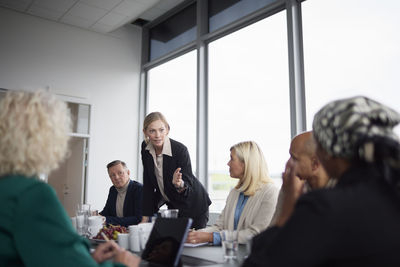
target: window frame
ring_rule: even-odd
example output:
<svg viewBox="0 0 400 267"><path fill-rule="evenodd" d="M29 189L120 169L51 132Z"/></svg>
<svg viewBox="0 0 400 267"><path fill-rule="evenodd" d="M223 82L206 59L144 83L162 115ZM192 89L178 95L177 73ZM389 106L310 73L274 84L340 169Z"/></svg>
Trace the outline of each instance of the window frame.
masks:
<svg viewBox="0 0 400 267"><path fill-rule="evenodd" d="M306 130L305 96L304 79L304 63L302 38L301 5L302 0L278 0L258 10L220 28L212 32L208 32L208 0L187 0L153 21L143 26L142 31L142 59L140 79L139 112L139 122L141 126L148 111L147 72L151 69L193 50L197 50L197 118L196 141L196 164L197 168L196 175L205 188L208 188L208 67L208 44L211 42L243 28L260 20L264 19L286 9L288 42L289 76L290 116L291 128L291 138L301 132ZM197 27L197 31L196 40L172 51L156 59L149 61L150 43L149 33L150 29L170 17L178 13L193 3L196 3ZM143 182L142 172L143 173L142 165L138 159L137 177ZM143 134L139 126L138 141L138 150L143 139Z"/></svg>

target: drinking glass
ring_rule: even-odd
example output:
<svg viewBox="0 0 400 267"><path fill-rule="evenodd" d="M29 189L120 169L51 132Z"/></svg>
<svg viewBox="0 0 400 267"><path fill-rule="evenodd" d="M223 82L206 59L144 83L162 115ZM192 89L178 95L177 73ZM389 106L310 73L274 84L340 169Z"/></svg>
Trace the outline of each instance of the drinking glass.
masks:
<svg viewBox="0 0 400 267"><path fill-rule="evenodd" d="M90 235L89 230L88 232L89 220L88 219L90 215L90 205L88 204L78 204L77 207L76 215L77 225L78 234L87 237L91 236Z"/></svg>
<svg viewBox="0 0 400 267"><path fill-rule="evenodd" d="M251 253L252 241L252 237L251 237L247 239L246 244L246 254L244 258L247 258Z"/></svg>
<svg viewBox="0 0 400 267"><path fill-rule="evenodd" d="M220 232L221 238L223 251L224 259L227 260L231 259L235 259L237 258L238 248L238 232L236 231L227 230L223 230Z"/></svg>
<svg viewBox="0 0 400 267"><path fill-rule="evenodd" d="M179 210L177 209L168 209L166 210L162 210L160 211L162 219L163 218L178 218L178 216Z"/></svg>

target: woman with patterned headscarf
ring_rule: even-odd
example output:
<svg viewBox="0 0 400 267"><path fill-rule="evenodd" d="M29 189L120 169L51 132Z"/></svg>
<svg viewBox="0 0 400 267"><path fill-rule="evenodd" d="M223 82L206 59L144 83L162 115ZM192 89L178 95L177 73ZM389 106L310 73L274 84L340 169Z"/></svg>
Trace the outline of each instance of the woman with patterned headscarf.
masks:
<svg viewBox="0 0 400 267"><path fill-rule="evenodd" d="M301 196L297 201L288 216L279 218L277 225L260 234L253 239L252 253L245 262L243 266L400 266L400 143L393 129L400 121L400 114L392 109L365 97L353 97L332 102L323 107L314 117L313 126L313 133L317 146L317 156L330 176L338 179L337 185L333 188L314 191ZM286 182L290 183L292 192L299 190L295 175L297 164L289 161L287 168Z"/></svg>

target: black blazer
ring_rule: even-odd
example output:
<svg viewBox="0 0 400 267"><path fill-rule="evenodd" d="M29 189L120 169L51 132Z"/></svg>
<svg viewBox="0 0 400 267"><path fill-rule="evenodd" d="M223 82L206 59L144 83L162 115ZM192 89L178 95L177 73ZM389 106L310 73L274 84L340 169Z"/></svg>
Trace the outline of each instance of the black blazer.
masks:
<svg viewBox="0 0 400 267"><path fill-rule="evenodd" d="M106 204L104 208L100 213L102 215L106 217L106 223L119 225L126 226L137 224L141 221L142 217L142 184L132 180L130 180L126 194L123 207L123 213L124 217L117 217L116 212L116 201L118 192L114 186L110 187L110 188Z"/></svg>
<svg viewBox="0 0 400 267"><path fill-rule="evenodd" d="M179 217L189 217L194 219L208 211L208 207L211 203L207 192L197 178L193 175L190 158L187 148L182 144L170 138L171 145L172 157L163 154L163 174L164 192L170 201L166 203L169 209L179 209ZM143 202L143 216L151 216L158 211L160 206L164 204L163 198L160 192L156 178L154 168L154 161L152 156L146 148L147 144L143 140L141 152L143 167L143 186L144 191ZM173 173L179 166L181 169L182 177L186 189L180 194L172 183Z"/></svg>
<svg viewBox="0 0 400 267"><path fill-rule="evenodd" d="M364 266L400 266L400 201L391 188L382 182L382 177L373 169L363 167L350 169L340 178L338 183L334 188L313 191L300 197L292 215L283 227L272 227L253 238L251 255L245 260L244 267L272 266Z"/></svg>

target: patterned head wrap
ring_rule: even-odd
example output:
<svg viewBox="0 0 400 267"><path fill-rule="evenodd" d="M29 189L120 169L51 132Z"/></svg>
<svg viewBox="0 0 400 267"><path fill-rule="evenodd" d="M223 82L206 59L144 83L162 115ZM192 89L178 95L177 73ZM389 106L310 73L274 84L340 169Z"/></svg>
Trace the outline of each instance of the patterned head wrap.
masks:
<svg viewBox="0 0 400 267"><path fill-rule="evenodd" d="M397 125L400 121L400 114L392 109L366 97L359 96L330 102L326 105L315 115L313 123L313 133L315 138L325 151L327 151L330 155L350 159L352 159L358 156L368 162L374 162L374 146L373 142L367 142L377 137L388 139L398 142L398 137L393 131L393 127Z"/></svg>

